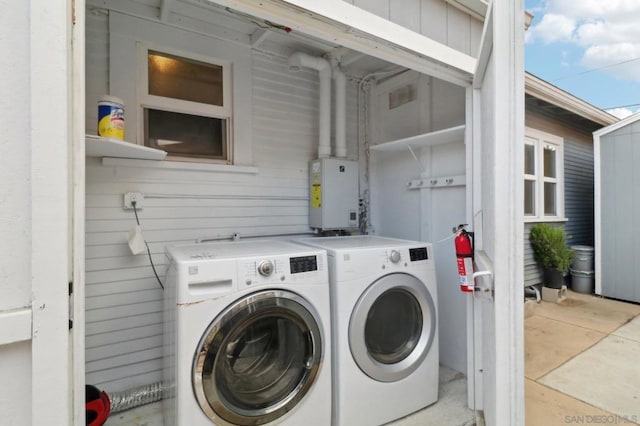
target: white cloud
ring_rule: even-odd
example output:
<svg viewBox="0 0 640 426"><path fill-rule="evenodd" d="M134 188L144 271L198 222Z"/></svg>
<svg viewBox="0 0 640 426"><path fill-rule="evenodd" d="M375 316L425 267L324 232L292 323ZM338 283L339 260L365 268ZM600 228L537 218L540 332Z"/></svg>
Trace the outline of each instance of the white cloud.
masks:
<svg viewBox="0 0 640 426"><path fill-rule="evenodd" d="M576 26L575 20L562 15L550 14L549 13L544 15L539 23L531 27L529 31L529 40L531 41L539 39L545 44L561 41L570 41Z"/></svg>
<svg viewBox="0 0 640 426"><path fill-rule="evenodd" d="M592 45L585 50L582 60L583 65L592 69L602 69L602 71L622 79L629 80L636 80L640 81L640 60L633 60L640 57L640 44L622 43L616 44L606 44ZM618 64L613 67L612 64Z"/></svg>
<svg viewBox="0 0 640 426"><path fill-rule="evenodd" d="M583 51L581 64L593 70L597 68L618 78L640 82L640 60L633 60L640 57L640 26L637 21L640 14L640 0L547 0L542 10L537 11L538 20L532 25L526 38L527 43L539 42L546 44L561 42L572 44ZM627 61L632 61L618 66L610 66Z"/></svg>
<svg viewBox="0 0 640 426"><path fill-rule="evenodd" d="M620 119L623 119L636 113L637 112L627 108L615 108L607 110L608 113L617 117Z"/></svg>

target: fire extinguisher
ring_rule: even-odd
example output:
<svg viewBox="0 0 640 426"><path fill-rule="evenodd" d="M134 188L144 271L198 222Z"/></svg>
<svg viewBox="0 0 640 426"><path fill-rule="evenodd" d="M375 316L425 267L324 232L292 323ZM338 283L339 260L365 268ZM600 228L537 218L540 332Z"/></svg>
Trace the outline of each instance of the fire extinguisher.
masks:
<svg viewBox="0 0 640 426"><path fill-rule="evenodd" d="M456 236L454 241L457 261L457 265L461 291L467 293L472 293L474 290L474 280L473 276L474 270L474 259L473 236L473 232L470 232L465 229L466 224L462 224L453 230Z"/></svg>

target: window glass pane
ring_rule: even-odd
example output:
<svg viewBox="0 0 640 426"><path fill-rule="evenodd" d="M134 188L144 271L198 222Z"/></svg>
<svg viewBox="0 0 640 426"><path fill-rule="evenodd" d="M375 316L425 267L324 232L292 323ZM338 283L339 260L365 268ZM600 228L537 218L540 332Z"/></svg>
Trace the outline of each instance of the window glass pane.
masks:
<svg viewBox="0 0 640 426"><path fill-rule="evenodd" d="M525 155L524 172L525 174L534 175L535 173L535 146L533 145L525 144Z"/></svg>
<svg viewBox="0 0 640 426"><path fill-rule="evenodd" d="M421 334L423 321L421 308L415 297L405 290L391 289L382 294L372 305L368 313L365 329L365 343L370 356L377 361L386 364L392 364L402 361L415 349Z"/></svg>
<svg viewBox="0 0 640 426"><path fill-rule="evenodd" d="M218 159L227 159L226 146L226 120L217 118L206 117L149 109L144 109L145 131L145 145L166 151L170 154L182 156Z"/></svg>
<svg viewBox="0 0 640 426"><path fill-rule="evenodd" d="M556 184L554 183L544 182L544 215L557 215L556 206Z"/></svg>
<svg viewBox="0 0 640 426"><path fill-rule="evenodd" d="M544 150L544 176L549 177L556 178L556 147L551 145L545 145Z"/></svg>
<svg viewBox="0 0 640 426"><path fill-rule="evenodd" d="M535 215L535 181L525 180L524 185L524 215Z"/></svg>
<svg viewBox="0 0 640 426"><path fill-rule="evenodd" d="M148 88L149 94L159 96L214 105L223 106L223 67L191 60L149 50L148 57Z"/></svg>

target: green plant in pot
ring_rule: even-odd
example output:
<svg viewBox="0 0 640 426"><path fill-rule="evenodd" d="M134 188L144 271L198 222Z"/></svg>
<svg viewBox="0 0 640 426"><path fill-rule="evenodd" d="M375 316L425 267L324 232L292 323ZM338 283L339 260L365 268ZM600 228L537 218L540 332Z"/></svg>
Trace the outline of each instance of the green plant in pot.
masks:
<svg viewBox="0 0 640 426"><path fill-rule="evenodd" d="M549 224L543 223L532 226L529 239L534 253L534 258L538 264L543 270L543 280L545 286L553 288L562 288L564 277L569 268L573 254L573 250L569 249L566 244L565 233L563 228L550 226Z"/></svg>

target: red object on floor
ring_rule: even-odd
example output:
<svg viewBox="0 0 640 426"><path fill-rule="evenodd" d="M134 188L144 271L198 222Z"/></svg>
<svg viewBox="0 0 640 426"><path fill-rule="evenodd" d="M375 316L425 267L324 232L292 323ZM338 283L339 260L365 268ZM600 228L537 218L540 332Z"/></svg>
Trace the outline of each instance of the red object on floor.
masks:
<svg viewBox="0 0 640 426"><path fill-rule="evenodd" d="M102 426L107 419L110 413L111 404L107 394L103 391L101 391L93 385L85 385L85 399L86 403L85 407L86 417L86 426Z"/></svg>

